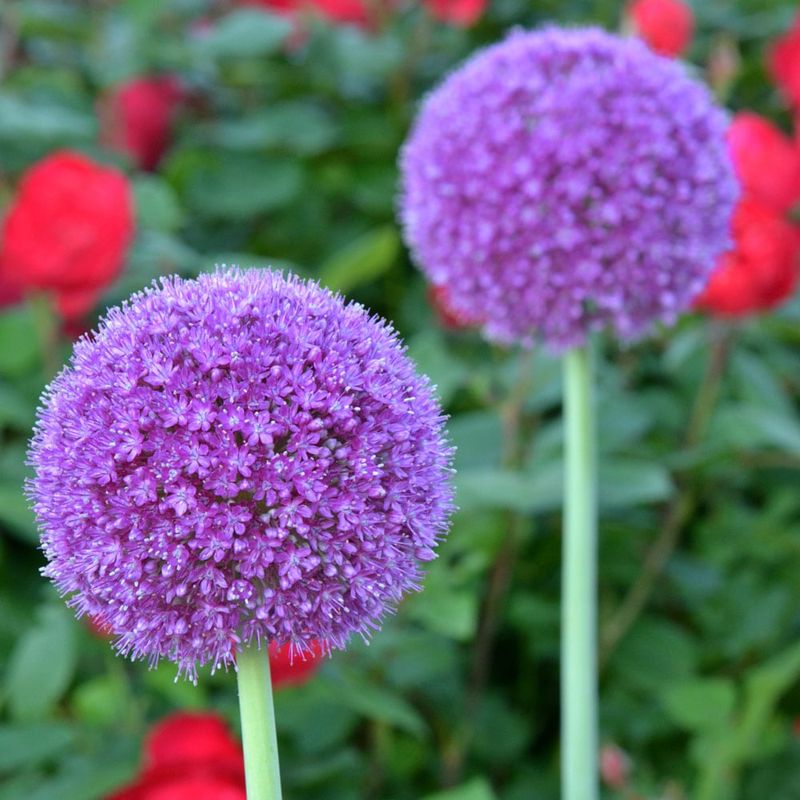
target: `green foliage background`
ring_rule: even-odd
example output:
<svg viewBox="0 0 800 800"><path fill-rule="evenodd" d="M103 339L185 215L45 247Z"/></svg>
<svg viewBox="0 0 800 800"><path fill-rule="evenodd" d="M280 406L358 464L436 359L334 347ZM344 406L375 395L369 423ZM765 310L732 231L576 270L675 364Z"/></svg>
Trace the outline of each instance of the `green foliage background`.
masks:
<svg viewBox="0 0 800 800"><path fill-rule="evenodd" d="M405 9L376 35L314 23L300 48L287 51L285 20L198 0L16 1L4 3L0 32L0 208L10 200L20 171L57 147L70 146L128 169L135 189L139 226L125 274L103 300L112 304L163 273L195 274L220 262L284 267L318 279L395 321L421 370L431 374L449 412L457 456L460 513L421 594L408 600L372 641L336 654L307 686L282 691L277 698L283 772L288 800L379 798L398 800L549 800L558 796L558 672L561 440L559 368L546 354L491 349L474 334L448 334L440 328L425 300L424 285L400 243L394 216L397 153L422 93L467 54L513 25L598 22L612 28L620 24L621 4L607 0L492 0L484 19L470 32L435 24L418 8ZM696 316L632 349L603 345L600 395L602 469L601 620L605 645L621 631L619 612L632 585L644 586L644 602L613 649L607 646L602 679L602 737L630 754L632 788L607 797L724 800L800 797L800 742L792 726L800 711L800 303L793 301L778 312L731 328ZM92 800L134 774L142 735L151 722L176 707L214 707L237 725L233 675L203 675L198 687L173 681L175 669L123 662L72 617L38 573L37 535L21 491L26 443L40 389L69 351L67 341L52 349L48 317L33 305L0 313L0 800ZM96 100L106 87L152 70L177 72L195 97L179 121L173 147L156 174L141 174L97 144ZM793 18L793 0L697 0L698 33L689 58L700 73L721 39L739 46L743 62L726 101L789 122L763 71L763 47ZM211 11L222 17L209 36L188 35L189 24Z"/></svg>

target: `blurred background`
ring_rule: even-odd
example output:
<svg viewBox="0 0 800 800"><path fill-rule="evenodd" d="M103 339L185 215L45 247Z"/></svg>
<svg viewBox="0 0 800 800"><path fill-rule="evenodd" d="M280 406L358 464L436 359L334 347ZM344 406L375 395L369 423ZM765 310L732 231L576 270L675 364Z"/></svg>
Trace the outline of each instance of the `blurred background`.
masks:
<svg viewBox="0 0 800 800"><path fill-rule="evenodd" d="M130 800L244 797L218 789L168 790L141 772L143 737L178 708L210 712L237 731L235 676L202 672L198 686L176 681L172 663L152 669L115 657L101 625L75 620L39 572L43 560L23 489L26 447L40 392L104 309L165 274L195 275L221 263L287 269L318 280L394 321L422 371L431 376L451 417L460 511L421 594L406 601L373 640L301 668L284 664L276 697L285 796L290 800L553 800L558 797L558 662L561 468L560 370L548 354L490 347L424 283L409 261L396 225L397 155L422 94L468 54L516 25L597 24L643 37L705 80L732 111L759 114L740 129L742 180L761 209L740 215L728 275L695 313L636 347L602 346L599 400L602 468L601 574L602 770L606 798L727 800L800 797L800 304L794 296L799 238L795 203L800 199L800 151L793 131L792 105L800 105L800 37L795 0L696 0L692 8L641 11L612 0L343 0L216 2L210 0L7 0L0 5L0 545L0 800L88 800L116 796ZM191 741L187 719L165 737ZM219 731L204 741L224 750Z"/></svg>

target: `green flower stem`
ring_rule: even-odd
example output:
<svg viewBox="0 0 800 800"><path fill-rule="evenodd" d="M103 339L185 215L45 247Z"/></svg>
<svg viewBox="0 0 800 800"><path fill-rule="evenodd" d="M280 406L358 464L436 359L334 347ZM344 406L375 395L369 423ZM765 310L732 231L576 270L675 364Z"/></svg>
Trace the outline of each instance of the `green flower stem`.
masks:
<svg viewBox="0 0 800 800"><path fill-rule="evenodd" d="M281 800L280 776L277 741L269 661L267 648L258 649L254 643L237 655L237 672L247 794L248 800Z"/></svg>
<svg viewBox="0 0 800 800"><path fill-rule="evenodd" d="M561 697L562 717L562 800L595 800L598 796L597 733L597 478L592 363L589 345L571 350L564 358L565 431L566 443L564 523L563 540Z"/></svg>

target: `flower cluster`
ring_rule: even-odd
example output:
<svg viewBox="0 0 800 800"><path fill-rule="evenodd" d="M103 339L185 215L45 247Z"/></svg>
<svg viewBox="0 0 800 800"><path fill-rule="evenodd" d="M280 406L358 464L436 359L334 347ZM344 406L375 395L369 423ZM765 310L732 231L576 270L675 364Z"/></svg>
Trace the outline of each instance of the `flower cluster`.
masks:
<svg viewBox="0 0 800 800"><path fill-rule="evenodd" d="M242 642L292 643L297 658L313 647L343 647L351 633L368 634L396 601L419 585L419 562L434 558L433 548L446 529L453 499L449 483L451 450L444 439L442 414L428 381L418 376L391 328L357 305L349 305L320 287L266 271L224 270L192 281L168 280L109 313L95 334L78 341L71 363L46 391L29 457L37 473L29 486L49 563L45 572L79 612L99 617L115 633L117 649L136 658L169 658L193 678L198 664L228 665Z"/></svg>
<svg viewBox="0 0 800 800"><path fill-rule="evenodd" d="M697 308L722 317L737 317L771 309L788 299L795 291L800 273L800 229L792 216L794 209L800 206L800 149L774 125L754 113L745 112L736 116L729 130L728 137L731 154L744 192L733 218L734 247L722 255L705 289L696 300Z"/></svg>
<svg viewBox="0 0 800 800"><path fill-rule="evenodd" d="M691 43L694 27L694 17L690 6L683 0L634 0L628 10L628 21L632 28L655 52L668 57L676 57L682 55Z"/></svg>
<svg viewBox="0 0 800 800"><path fill-rule="evenodd" d="M230 734L224 721L213 713L175 713L154 726L144 744L143 762L139 774L131 784L118 790L109 796L108 800L246 800L243 757L240 745Z"/></svg>
<svg viewBox="0 0 800 800"><path fill-rule="evenodd" d="M117 276L122 268L134 226L133 202L128 180L115 169L100 165L77 153L61 151L47 157L28 170L21 180L17 194L3 222L0 255L0 283L20 292L45 291L54 294L60 313L67 319L79 318L94 306L100 294Z"/></svg>
<svg viewBox="0 0 800 800"><path fill-rule="evenodd" d="M150 171L157 167L170 141L172 124L183 97L183 92L178 81L172 76L140 77L119 85L104 98L100 106L101 139L109 148L127 154L139 168Z"/></svg>
<svg viewBox="0 0 800 800"><path fill-rule="evenodd" d="M727 121L704 87L688 78L680 65L656 55L638 40L619 38L597 29L566 30L550 28L535 32L520 32L474 56L427 98L401 155L402 185L401 214L405 235L416 260L434 286L446 286L449 305L467 319L481 319L486 336L501 342L543 340L556 350L582 343L590 330L610 326L623 340L638 337L657 321L672 322L704 286L716 258L729 243L730 216L738 190L724 139Z"/></svg>

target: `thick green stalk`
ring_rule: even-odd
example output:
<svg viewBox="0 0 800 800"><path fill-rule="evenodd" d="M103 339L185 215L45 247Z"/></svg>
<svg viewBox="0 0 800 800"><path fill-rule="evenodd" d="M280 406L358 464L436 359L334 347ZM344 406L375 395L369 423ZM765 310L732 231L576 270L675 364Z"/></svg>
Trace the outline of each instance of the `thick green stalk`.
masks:
<svg viewBox="0 0 800 800"><path fill-rule="evenodd" d="M268 652L267 648L259 649L253 644L237 655L237 672L247 794L248 800L281 800L281 791L278 752Z"/></svg>
<svg viewBox="0 0 800 800"><path fill-rule="evenodd" d="M565 470L565 491L563 540L561 698L562 708L562 800L595 800L598 796L597 733L597 479L592 362L589 345L571 350L564 358Z"/></svg>

